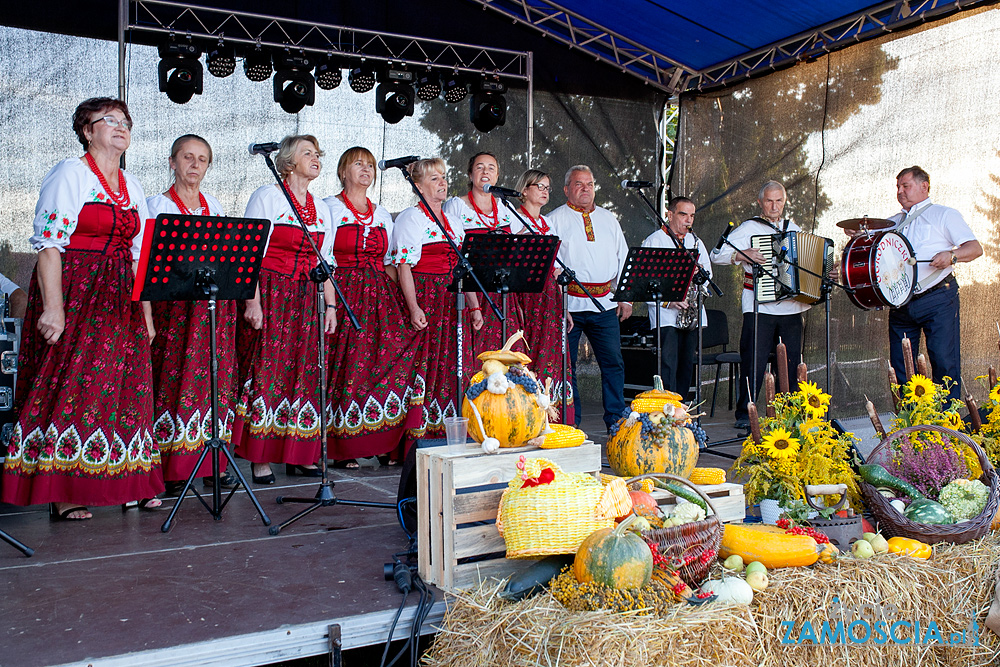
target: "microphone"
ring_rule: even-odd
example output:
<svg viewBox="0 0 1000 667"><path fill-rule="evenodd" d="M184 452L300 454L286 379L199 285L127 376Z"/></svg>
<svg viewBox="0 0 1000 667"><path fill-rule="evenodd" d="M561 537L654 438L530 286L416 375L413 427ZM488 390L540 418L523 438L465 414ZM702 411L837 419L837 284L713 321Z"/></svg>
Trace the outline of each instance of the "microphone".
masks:
<svg viewBox="0 0 1000 667"><path fill-rule="evenodd" d="M380 160L377 165L380 170L384 171L391 168L397 167L402 168L420 159L420 156L408 156L385 160Z"/></svg>
<svg viewBox="0 0 1000 667"><path fill-rule="evenodd" d="M516 190L504 188L496 185L484 184L482 189L486 193L490 193L505 197L522 198L522 193Z"/></svg>
<svg viewBox="0 0 1000 667"><path fill-rule="evenodd" d="M633 188L637 189L641 188L652 187L655 183L648 181L626 180L621 180L621 187L626 188Z"/></svg>
<svg viewBox="0 0 1000 667"><path fill-rule="evenodd" d="M266 143L262 143L250 144L248 149L250 155L267 154L279 150L280 146L279 143L273 142Z"/></svg>
<svg viewBox="0 0 1000 667"><path fill-rule="evenodd" d="M735 223L731 221L725 231L720 238L715 247L714 250L717 251L721 250L725 242L735 227Z"/></svg>

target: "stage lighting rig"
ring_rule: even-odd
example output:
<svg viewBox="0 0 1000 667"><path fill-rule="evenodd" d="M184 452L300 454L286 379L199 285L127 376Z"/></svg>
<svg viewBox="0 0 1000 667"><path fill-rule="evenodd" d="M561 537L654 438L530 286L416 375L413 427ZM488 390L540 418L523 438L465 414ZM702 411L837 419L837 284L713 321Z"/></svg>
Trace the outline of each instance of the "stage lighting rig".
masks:
<svg viewBox="0 0 1000 667"><path fill-rule="evenodd" d="M313 105L315 101L315 82L311 73L314 63L313 59L302 52L295 54L285 52L274 56L274 67L276 71L273 83L273 93L274 99L286 113L298 113L306 105Z"/></svg>
<svg viewBox="0 0 1000 667"><path fill-rule="evenodd" d="M208 70L214 77L223 78L227 77L233 74L235 70L236 64L235 52L233 47L225 44L221 38L217 44L208 50L206 56L206 66Z"/></svg>
<svg viewBox="0 0 1000 667"><path fill-rule="evenodd" d="M244 63L244 72L248 80L255 82L262 82L270 78L272 71L271 56L259 46L255 46L245 54Z"/></svg>
<svg viewBox="0 0 1000 667"><path fill-rule="evenodd" d="M459 103L467 97L468 91L467 84L463 77L456 71L443 76L443 94L446 102L451 103Z"/></svg>
<svg viewBox="0 0 1000 667"><path fill-rule="evenodd" d="M349 84L352 90L357 93L367 93L375 87L376 79L376 73L374 67L362 59L360 63L356 66L351 68L348 77Z"/></svg>
<svg viewBox="0 0 1000 667"><path fill-rule="evenodd" d="M322 90L331 90L337 88L342 82L341 63L331 54L327 54L319 59L315 69L315 77L316 83Z"/></svg>
<svg viewBox="0 0 1000 667"><path fill-rule="evenodd" d="M170 100L178 104L183 104L189 101L194 94L201 94L203 87L203 71L199 58L201 54L200 49L193 44L189 40L177 41L172 37L167 42L160 45L158 50L161 59L158 66L159 92L165 92Z"/></svg>
<svg viewBox="0 0 1000 667"><path fill-rule="evenodd" d="M473 93L470 105L470 120L478 130L485 133L505 124L507 105L506 99L503 95L506 91L506 85L500 81L498 76L485 77L476 84L476 92Z"/></svg>
<svg viewBox="0 0 1000 667"><path fill-rule="evenodd" d="M424 72L417 75L416 80L416 93L418 98L423 101L431 101L437 98L441 94L442 88L440 76L429 69Z"/></svg>
<svg viewBox="0 0 1000 667"><path fill-rule="evenodd" d="M384 75L380 77L381 82L376 91L376 110L387 123L394 124L399 122L406 116L412 116L414 111L414 90L412 84L415 77L413 72L401 67L394 67L390 64Z"/></svg>

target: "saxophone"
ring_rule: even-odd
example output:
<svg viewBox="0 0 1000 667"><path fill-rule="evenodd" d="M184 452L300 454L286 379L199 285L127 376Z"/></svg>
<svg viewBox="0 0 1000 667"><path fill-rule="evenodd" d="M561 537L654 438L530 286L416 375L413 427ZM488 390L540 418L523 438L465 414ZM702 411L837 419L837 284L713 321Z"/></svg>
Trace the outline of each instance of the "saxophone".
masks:
<svg viewBox="0 0 1000 667"><path fill-rule="evenodd" d="M676 328L688 330L697 328L700 323L700 316L697 305L697 294L701 286L697 284L695 280L691 280L685 299L689 305L687 307L679 310L676 319ZM697 249L698 245L698 239L692 231L690 234L694 237L695 243L694 247Z"/></svg>

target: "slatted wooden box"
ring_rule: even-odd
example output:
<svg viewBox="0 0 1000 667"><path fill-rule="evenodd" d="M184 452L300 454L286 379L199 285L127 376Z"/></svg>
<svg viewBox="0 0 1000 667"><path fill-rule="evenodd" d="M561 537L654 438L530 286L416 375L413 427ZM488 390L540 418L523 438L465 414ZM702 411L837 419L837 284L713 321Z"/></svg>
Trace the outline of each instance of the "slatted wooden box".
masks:
<svg viewBox="0 0 1000 667"><path fill-rule="evenodd" d="M699 485L698 489L710 498L723 523L742 523L746 515L746 504L742 485L733 483L725 483L714 485ZM676 498L673 493L662 489L655 489L651 494L658 504L665 515L669 515L676 505Z"/></svg>
<svg viewBox="0 0 1000 667"><path fill-rule="evenodd" d="M418 499L418 571L422 579L447 591L474 587L487 577L505 578L528 564L526 560L509 560L505 558L505 544L495 525L496 515L502 493L517 471L516 465L519 455L546 458L568 472L599 473L601 466L601 446L587 440L583 445L573 448L543 450L537 447L504 448L496 455L485 455L478 446L471 442L466 452L451 454L446 446L417 449Z"/></svg>

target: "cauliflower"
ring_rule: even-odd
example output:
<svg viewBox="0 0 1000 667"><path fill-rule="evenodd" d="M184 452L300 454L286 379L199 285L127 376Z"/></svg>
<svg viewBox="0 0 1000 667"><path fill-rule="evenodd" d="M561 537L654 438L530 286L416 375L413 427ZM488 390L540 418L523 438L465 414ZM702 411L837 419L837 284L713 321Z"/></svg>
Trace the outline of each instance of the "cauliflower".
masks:
<svg viewBox="0 0 1000 667"><path fill-rule="evenodd" d="M989 492L988 487L978 480L958 479L946 485L940 492L938 501L958 520L965 520L974 518L982 512L986 505Z"/></svg>
<svg viewBox="0 0 1000 667"><path fill-rule="evenodd" d="M706 518L706 511L696 504L689 502L680 502L671 515L671 518L676 518L688 521L700 521Z"/></svg>

